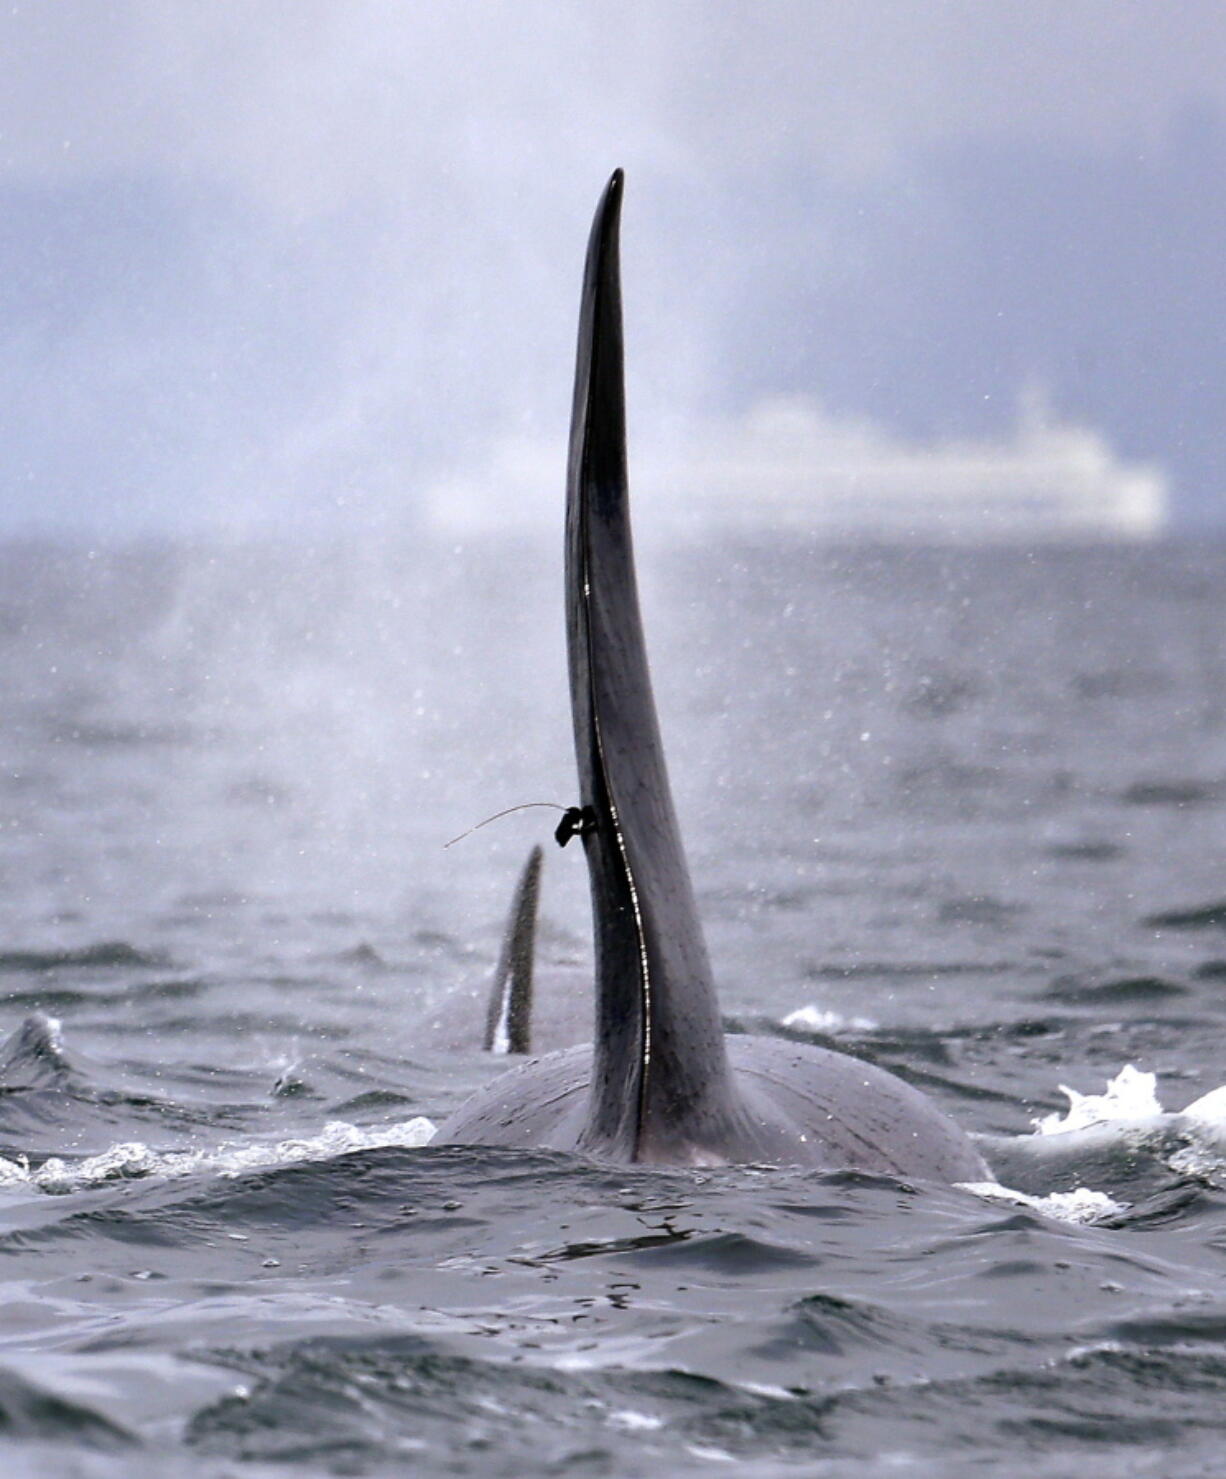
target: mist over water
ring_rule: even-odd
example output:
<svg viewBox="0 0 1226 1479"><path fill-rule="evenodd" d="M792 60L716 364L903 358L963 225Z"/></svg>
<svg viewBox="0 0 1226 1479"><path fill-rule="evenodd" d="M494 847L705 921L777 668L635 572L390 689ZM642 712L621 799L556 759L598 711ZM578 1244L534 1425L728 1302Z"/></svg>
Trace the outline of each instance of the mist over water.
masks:
<svg viewBox="0 0 1226 1479"><path fill-rule="evenodd" d="M1090 1188L1089 1228L954 1189L757 1168L697 1173L599 1168L567 1156L428 1148L429 1127L502 1066L476 1052L488 978L518 866L555 814L531 809L442 845L503 806L574 801L557 546L528 539L4 545L0 555L0 1123L6 1298L0 1309L0 1405L11 1452L45 1472L226 1474L273 1461L310 1473L704 1472L734 1459L754 1475L808 1467L1060 1473L1100 1463L1209 1473L1222 1435L1221 1140L1142 1105L1127 1126L1030 1145L1031 1118L1062 1109L1061 1083L1095 1095L1129 1063L1157 1075L1162 1108L1178 1111L1222 1083L1226 745L1220 646L1226 554L1217 546L949 549L825 548L777 538L673 545L647 536L640 551L645 618L677 802L729 1026L832 1039L903 1073L1000 1152L1001 1178L1038 1198ZM582 857L549 845L543 885L541 1013L571 1023L590 990L590 933Z"/></svg>

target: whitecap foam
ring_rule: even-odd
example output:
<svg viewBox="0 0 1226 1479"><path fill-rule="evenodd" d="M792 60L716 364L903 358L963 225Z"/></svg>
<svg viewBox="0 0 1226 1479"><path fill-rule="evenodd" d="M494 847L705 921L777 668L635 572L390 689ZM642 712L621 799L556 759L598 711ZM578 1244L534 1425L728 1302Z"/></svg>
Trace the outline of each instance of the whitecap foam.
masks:
<svg viewBox="0 0 1226 1479"><path fill-rule="evenodd" d="M1202 1148L1213 1147L1226 1154L1226 1085L1219 1086L1198 1098L1181 1111L1167 1111L1157 1093L1157 1075L1141 1071L1128 1063L1108 1084L1102 1095L1084 1095L1061 1084L1060 1089L1071 1101L1065 1114L1051 1114L1033 1122L1038 1136L1054 1137L1092 1128L1117 1127L1144 1136L1149 1132L1180 1135ZM1216 1168L1222 1169L1220 1156Z"/></svg>
<svg viewBox="0 0 1226 1479"><path fill-rule="evenodd" d="M874 1031L880 1025L875 1021L865 1017L845 1017L836 1012L823 1009L813 1004L808 1004L789 1013L780 1019L782 1027L798 1030L831 1034L841 1031Z"/></svg>
<svg viewBox="0 0 1226 1479"><path fill-rule="evenodd" d="M643 1413L630 1408L610 1412L606 1420L609 1425L629 1431L653 1431L663 1427L663 1419L653 1414Z"/></svg>
<svg viewBox="0 0 1226 1479"><path fill-rule="evenodd" d="M1101 1125L1152 1119L1164 1113L1156 1092L1157 1075L1141 1071L1127 1063L1107 1085L1106 1091L1101 1095L1084 1094L1063 1084L1057 1086L1070 1102L1065 1113L1053 1113L1032 1122L1040 1135L1054 1135Z"/></svg>
<svg viewBox="0 0 1226 1479"><path fill-rule="evenodd" d="M432 1139L436 1128L431 1120L420 1116L391 1125L363 1128L340 1121L329 1122L318 1135L275 1142L225 1143L211 1149L160 1153L139 1142L124 1143L74 1164L52 1157L34 1171L23 1161L0 1160L0 1186L30 1186L54 1194L80 1190L115 1180L156 1177L171 1178L202 1174L230 1177L250 1171L309 1161L323 1161L357 1150L390 1147L420 1148Z"/></svg>
<svg viewBox="0 0 1226 1479"><path fill-rule="evenodd" d="M961 1183L961 1188L987 1200L1024 1206L1057 1220L1078 1224L1092 1223L1106 1216L1122 1213L1127 1207L1102 1192L1080 1186L1071 1191L1052 1193L1045 1196L1032 1195L992 1182L977 1183Z"/></svg>
<svg viewBox="0 0 1226 1479"><path fill-rule="evenodd" d="M31 1178L28 1163L23 1156L17 1161L12 1161L0 1156L0 1187L9 1186L24 1186L29 1184Z"/></svg>

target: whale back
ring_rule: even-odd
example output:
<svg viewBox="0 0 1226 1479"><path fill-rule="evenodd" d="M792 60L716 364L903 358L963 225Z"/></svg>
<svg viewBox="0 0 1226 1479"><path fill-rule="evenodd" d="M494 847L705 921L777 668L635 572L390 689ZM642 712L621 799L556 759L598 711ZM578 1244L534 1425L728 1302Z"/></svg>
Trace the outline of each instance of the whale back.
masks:
<svg viewBox="0 0 1226 1479"><path fill-rule="evenodd" d="M723 1142L691 1143L670 1162L709 1166L758 1162L806 1166L824 1171L849 1168L949 1183L986 1181L992 1173L968 1136L924 1094L878 1066L843 1053L789 1040L737 1035L725 1040L744 1114L736 1132ZM592 1046L583 1045L548 1054L504 1073L473 1095L440 1130L439 1141L566 1150L581 1148L593 1068Z"/></svg>

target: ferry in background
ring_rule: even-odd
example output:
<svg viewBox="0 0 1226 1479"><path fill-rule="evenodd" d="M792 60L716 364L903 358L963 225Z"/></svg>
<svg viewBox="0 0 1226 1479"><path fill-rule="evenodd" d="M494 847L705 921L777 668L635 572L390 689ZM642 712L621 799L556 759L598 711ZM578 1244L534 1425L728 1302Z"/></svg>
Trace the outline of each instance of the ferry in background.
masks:
<svg viewBox="0 0 1226 1479"><path fill-rule="evenodd" d="M1008 438L908 443L869 421L832 417L811 397L765 399L737 420L697 425L667 450L650 440L641 448L631 440L630 467L636 526L672 531L781 529L838 540L969 542L1154 538L1168 525L1169 479L1159 467L1122 461L1102 434L1053 415L1042 392L1031 386L1020 397L1016 428ZM565 450L520 437L500 444L481 477L436 486L428 501L428 520L450 532L520 526L556 519Z"/></svg>

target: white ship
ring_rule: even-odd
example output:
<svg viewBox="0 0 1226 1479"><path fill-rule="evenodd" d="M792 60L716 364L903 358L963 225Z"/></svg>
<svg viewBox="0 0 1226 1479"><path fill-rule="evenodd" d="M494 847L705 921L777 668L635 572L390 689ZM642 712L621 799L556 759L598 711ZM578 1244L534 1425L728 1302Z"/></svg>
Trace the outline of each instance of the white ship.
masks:
<svg viewBox="0 0 1226 1479"><path fill-rule="evenodd" d="M703 527L746 531L782 529L820 537L891 541L1003 541L1152 538L1166 527L1169 498L1168 478L1157 466L1123 463L1100 432L1052 416L1042 395L1032 389L1022 395L1015 431L1007 438L906 443L871 422L833 418L809 397L763 400L739 420L698 425L668 450L649 439L641 449L631 436L630 469L637 525L681 531ZM520 438L502 443L480 476L437 487L430 500L430 522L455 530L518 524L556 521L565 449Z"/></svg>

